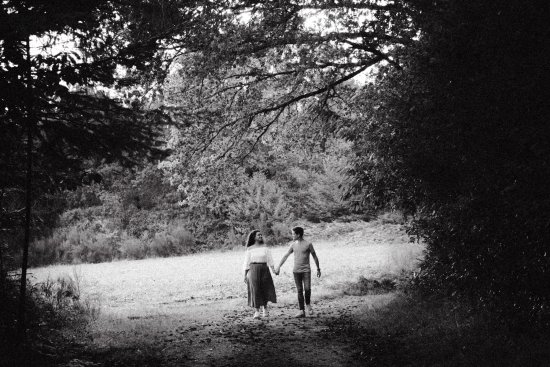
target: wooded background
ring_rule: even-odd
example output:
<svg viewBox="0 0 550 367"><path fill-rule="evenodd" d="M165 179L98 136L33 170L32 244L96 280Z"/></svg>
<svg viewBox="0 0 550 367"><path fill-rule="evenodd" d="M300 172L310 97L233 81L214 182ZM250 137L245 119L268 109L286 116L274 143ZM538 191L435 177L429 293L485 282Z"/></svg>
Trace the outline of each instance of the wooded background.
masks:
<svg viewBox="0 0 550 367"><path fill-rule="evenodd" d="M550 285L550 187L548 102L543 93L549 83L548 3L543 1L319 1L104 1L5 1L0 6L0 171L0 224L2 292L7 295L8 270L23 268L20 293L25 294L26 266L63 262L97 262L117 259L176 255L239 244L249 228L260 228L275 242L285 241L289 226L299 220L324 221L357 217L366 218L380 210L401 210L409 220L409 235L426 243L427 253L418 282L427 293L449 296L513 319L548 325Z"/></svg>

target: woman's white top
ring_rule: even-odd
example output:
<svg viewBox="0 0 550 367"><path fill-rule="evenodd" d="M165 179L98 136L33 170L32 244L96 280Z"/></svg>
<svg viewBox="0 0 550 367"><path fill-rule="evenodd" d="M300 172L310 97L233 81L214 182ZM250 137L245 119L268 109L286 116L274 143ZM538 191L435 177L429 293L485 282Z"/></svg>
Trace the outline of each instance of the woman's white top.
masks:
<svg viewBox="0 0 550 367"><path fill-rule="evenodd" d="M270 249L264 245L252 245L246 249L245 256L245 260L243 266L243 270L245 271L249 269L250 263L266 263L270 267L274 266L272 255Z"/></svg>

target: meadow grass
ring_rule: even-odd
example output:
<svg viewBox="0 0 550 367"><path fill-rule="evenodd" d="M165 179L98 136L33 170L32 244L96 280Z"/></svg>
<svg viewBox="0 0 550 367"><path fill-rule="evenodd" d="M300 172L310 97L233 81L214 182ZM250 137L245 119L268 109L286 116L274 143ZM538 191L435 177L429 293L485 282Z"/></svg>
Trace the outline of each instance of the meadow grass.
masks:
<svg viewBox="0 0 550 367"><path fill-rule="evenodd" d="M246 302L247 292L242 268L245 248L241 246L229 250L200 253L172 258L154 258L139 260L126 260L96 264L58 265L32 269L33 281L40 282L77 273L82 297L95 300L101 307L101 314L89 329L90 336L99 348L132 348L147 351L158 342L150 339L166 333L179 323L199 325L207 320L207 314L238 311L249 312ZM324 228L321 235L310 237L318 255L322 271L322 278L312 277L313 304L324 299L334 299L343 295L348 287L362 278L374 279L389 276L397 276L403 272L414 269L423 253L423 245L409 243L408 238L399 226L365 222ZM279 276L273 275L278 301L275 308L294 307L296 302L295 288L292 273L292 255L283 266ZM287 250L289 245L271 247L274 259L277 264ZM311 259L313 271L315 266Z"/></svg>
<svg viewBox="0 0 550 367"><path fill-rule="evenodd" d="M32 275L35 282L42 282L47 279L78 272L83 295L101 302L102 314L130 314L145 315L178 312L182 304L199 305L214 301L237 300L241 303L246 296L246 288L243 282L242 264L244 257L244 246L227 251L219 251L168 258L157 258L138 260L127 260L96 264L58 265L32 269ZM331 240L311 238L319 258L323 277L312 279L315 298L332 297L339 295L348 283L357 281L359 277L375 278L387 275L397 275L404 270L412 270L422 255L423 245L410 243L399 226L362 223L362 227L357 225L350 231ZM279 298L282 302L286 300L294 302L294 283L292 273L292 257L283 265L280 276L273 276ZM287 250L287 245L271 247L276 264Z"/></svg>
<svg viewBox="0 0 550 367"><path fill-rule="evenodd" d="M321 301L318 306L342 308L341 318L327 318L326 322L334 338L346 340L356 359L372 365L447 366L485 365L490 366L550 366L550 344L547 338L535 335L514 335L464 306L447 301L425 299L409 291L371 292L374 280L396 279L415 270L423 255L424 246L410 242L400 226L381 220L372 223L345 223L328 226L319 226L309 232L321 263L322 278L313 278L313 303ZM81 296L101 301L101 314L89 330L89 336L98 350L126 361L130 359L140 363L146 357L160 361L165 348L179 348L178 344L167 343L179 326L202 328L211 321L210 316L237 312L248 313L242 267L244 247L236 247L230 250L203 253L171 258L161 258L93 264L51 266L32 270L34 282L42 282L67 276L76 278ZM274 276L278 301L273 307L286 311L295 307L296 299L292 274L292 256L282 268L280 277ZM276 264L287 250L287 245L272 247ZM346 311L352 303L360 306L353 314Z"/></svg>

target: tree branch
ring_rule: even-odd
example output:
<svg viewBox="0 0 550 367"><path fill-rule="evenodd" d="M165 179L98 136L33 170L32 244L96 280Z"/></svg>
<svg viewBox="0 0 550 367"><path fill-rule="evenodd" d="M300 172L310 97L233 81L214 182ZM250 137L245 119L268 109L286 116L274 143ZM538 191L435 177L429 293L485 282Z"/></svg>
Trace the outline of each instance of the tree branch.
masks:
<svg viewBox="0 0 550 367"><path fill-rule="evenodd" d="M372 59L371 59L369 63L361 67L355 71L329 84L324 87L295 97L283 103L270 107L262 109L253 114L253 116L257 116L261 114L266 114L275 111L279 109L284 108L289 105L325 92L346 81L351 79L367 69L369 67L384 59L383 57L378 56Z"/></svg>

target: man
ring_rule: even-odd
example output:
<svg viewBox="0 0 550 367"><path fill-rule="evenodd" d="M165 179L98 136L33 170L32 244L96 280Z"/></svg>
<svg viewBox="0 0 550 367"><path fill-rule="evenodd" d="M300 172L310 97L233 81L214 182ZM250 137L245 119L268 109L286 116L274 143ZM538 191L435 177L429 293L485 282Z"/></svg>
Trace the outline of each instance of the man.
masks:
<svg viewBox="0 0 550 367"><path fill-rule="evenodd" d="M294 264L293 273L297 291L300 311L296 316L300 318L305 317L304 298L304 292L305 294L305 304L309 315L314 314L310 303L311 297L311 272L309 259L311 254L317 266L317 277L321 277L321 272L318 259L312 244L309 242L303 239L304 233L304 229L300 227L296 227L292 229L293 241L288 251L283 257L275 270L276 275L280 272L280 268L291 254L294 253Z"/></svg>

